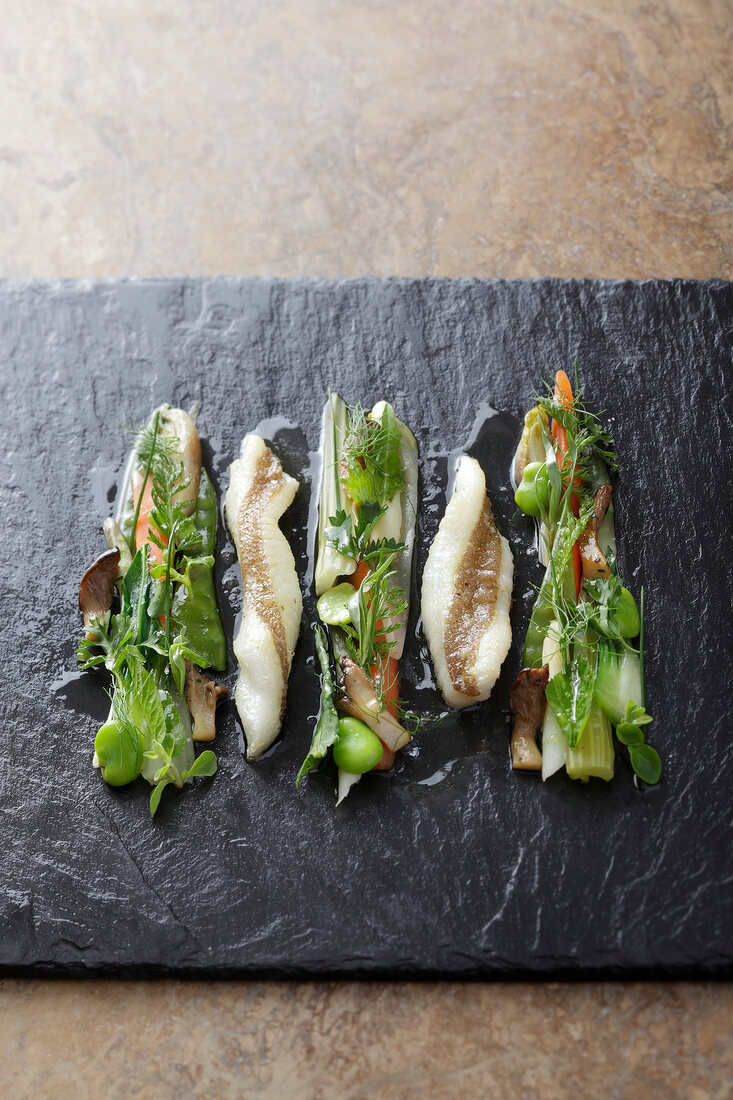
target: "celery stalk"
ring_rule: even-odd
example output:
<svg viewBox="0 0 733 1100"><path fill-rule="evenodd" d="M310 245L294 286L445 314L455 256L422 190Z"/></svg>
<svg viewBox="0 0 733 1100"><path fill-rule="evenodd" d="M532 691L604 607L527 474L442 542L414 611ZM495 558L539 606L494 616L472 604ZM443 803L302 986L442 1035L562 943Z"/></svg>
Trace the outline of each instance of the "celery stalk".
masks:
<svg viewBox="0 0 733 1100"><path fill-rule="evenodd" d="M329 393L323 416L323 461L318 520L317 559L315 571L315 581L316 595L319 596L333 587L338 577L352 574L356 568L356 561L341 554L326 542L325 533L331 518L340 510L350 511L351 507L340 481L339 468L349 421L348 409L344 401L336 394Z"/></svg>
<svg viewBox="0 0 733 1100"><path fill-rule="evenodd" d="M598 659L594 695L594 700L615 726L624 721L627 704L630 700L639 706L643 706L643 697L639 654L617 643L601 638L598 644Z"/></svg>
<svg viewBox="0 0 733 1100"><path fill-rule="evenodd" d="M569 778L586 781L591 777L597 777L607 781L613 779L614 769L614 752L610 722L594 699L591 705L590 715L579 745L574 749L568 749L566 767Z"/></svg>

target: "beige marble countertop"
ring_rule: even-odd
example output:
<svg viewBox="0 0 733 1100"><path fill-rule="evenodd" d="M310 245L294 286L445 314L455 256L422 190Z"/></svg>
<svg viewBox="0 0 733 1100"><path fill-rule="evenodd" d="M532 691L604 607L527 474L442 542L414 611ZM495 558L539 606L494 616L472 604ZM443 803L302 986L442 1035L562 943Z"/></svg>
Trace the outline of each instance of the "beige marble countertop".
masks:
<svg viewBox="0 0 733 1100"><path fill-rule="evenodd" d="M727 0L424 0L66 0L0 1L0 276L77 276L189 274L528 276L730 277L733 269L733 10ZM731 1097L733 998L728 985L708 983L552 984L220 983L5 980L0 983L0 1085L6 1097L311 1097L315 1098L502 1097Z"/></svg>

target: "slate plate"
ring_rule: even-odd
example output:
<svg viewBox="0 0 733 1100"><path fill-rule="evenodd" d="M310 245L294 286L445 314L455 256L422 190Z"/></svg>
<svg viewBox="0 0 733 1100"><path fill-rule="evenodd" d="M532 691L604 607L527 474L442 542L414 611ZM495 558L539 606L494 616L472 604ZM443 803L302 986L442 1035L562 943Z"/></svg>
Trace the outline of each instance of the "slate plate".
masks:
<svg viewBox="0 0 733 1100"><path fill-rule="evenodd" d="M0 962L4 968L47 972L346 975L718 975L730 972L731 676L730 468L731 286L723 283L215 279L79 283L0 284L0 364L6 460L2 474L2 744L1 803L4 857L0 862ZM242 434L260 422L303 489L284 526L305 571L310 452L317 447L320 412L329 383L350 401L389 398L419 438L422 476L418 576L443 507L450 452L466 444L485 466L497 516L515 551L514 647L491 703L424 731L390 776L369 776L336 811L333 770L323 769L296 792L293 779L308 745L318 692L308 634L297 653L284 737L262 763L248 767L240 755L233 707L221 715L218 777L166 798L159 819L150 823L145 785L110 791L88 765L92 738L106 707L100 683L73 673L80 572L103 547L100 519L111 510L114 481L128 450L124 426L146 417L154 403L200 401L206 461L221 492ZM514 509L506 473L522 416L540 375L571 365L577 355L588 398L606 410L622 463L616 501L622 573L636 592L643 581L647 591L648 703L666 773L658 788L640 792L621 758L614 783L584 785L511 773L505 712L537 569L530 526ZM418 637L405 659L405 693L426 710L438 710ZM233 555L222 531L221 602L230 627L240 600Z"/></svg>

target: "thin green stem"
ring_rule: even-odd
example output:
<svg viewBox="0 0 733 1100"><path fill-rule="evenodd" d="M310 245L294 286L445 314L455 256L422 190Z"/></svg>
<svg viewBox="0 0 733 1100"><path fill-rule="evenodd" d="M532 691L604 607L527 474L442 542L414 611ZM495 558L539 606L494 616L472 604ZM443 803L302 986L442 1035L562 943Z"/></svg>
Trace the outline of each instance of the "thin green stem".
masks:
<svg viewBox="0 0 733 1100"><path fill-rule="evenodd" d="M644 604L644 588L642 584L640 592L640 621L639 644L640 679L641 691L641 706L645 707L645 667L644 632L645 627L644 620L645 615Z"/></svg>
<svg viewBox="0 0 733 1100"><path fill-rule="evenodd" d="M166 555L165 605L165 627L166 651L170 651L170 610L171 606L170 589L170 581L171 559L174 549L174 539L176 531L176 523L174 523L171 530Z"/></svg>

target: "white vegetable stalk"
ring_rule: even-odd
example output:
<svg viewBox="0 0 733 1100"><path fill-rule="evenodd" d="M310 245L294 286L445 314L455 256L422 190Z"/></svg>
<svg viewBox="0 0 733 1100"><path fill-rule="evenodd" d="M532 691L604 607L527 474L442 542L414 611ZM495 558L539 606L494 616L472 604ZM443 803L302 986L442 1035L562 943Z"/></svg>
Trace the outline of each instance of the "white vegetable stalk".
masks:
<svg viewBox="0 0 733 1100"><path fill-rule="evenodd" d="M329 394L323 413L322 442L323 463L318 518L317 557L314 579L317 597L334 586L338 577L350 575L356 570L356 561L337 552L326 540L325 533L331 519L340 509L351 511L351 505L341 486L339 468L349 423L348 409L344 401L336 394Z"/></svg>
<svg viewBox="0 0 733 1100"><path fill-rule="evenodd" d="M544 782L566 764L568 748L566 739L551 707L547 703L542 730L542 777ZM559 642L560 636L560 624L554 620L549 627L543 643L542 659L549 669L549 679L561 672L563 666L562 653Z"/></svg>
<svg viewBox="0 0 733 1100"><path fill-rule="evenodd" d="M338 796L336 804L337 807L347 796L351 788L362 778L361 774L354 773L350 773L341 768L338 768Z"/></svg>

